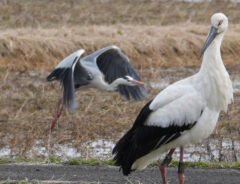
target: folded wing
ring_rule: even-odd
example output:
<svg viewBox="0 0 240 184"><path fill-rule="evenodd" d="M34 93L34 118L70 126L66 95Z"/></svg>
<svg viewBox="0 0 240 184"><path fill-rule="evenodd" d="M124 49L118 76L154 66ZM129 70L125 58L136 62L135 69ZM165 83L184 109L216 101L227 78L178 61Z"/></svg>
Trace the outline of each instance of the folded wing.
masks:
<svg viewBox="0 0 240 184"><path fill-rule="evenodd" d="M118 142L113 150L113 154L115 154L114 160L116 161L116 165L120 165L125 175L128 175L131 171L132 164L138 159L155 150L161 147L162 145L167 144L173 141L182 135L186 131L190 130L197 123L203 112L205 106L202 100L201 96L199 96L197 92L194 93L186 93L180 96L178 95L169 99L168 101L160 102L162 100L161 95L162 94L164 97L164 93L161 93L152 101L145 105L145 106L139 114L133 126ZM165 104L153 109L151 106L157 103L158 104ZM174 87L168 91L169 93L174 92Z"/></svg>

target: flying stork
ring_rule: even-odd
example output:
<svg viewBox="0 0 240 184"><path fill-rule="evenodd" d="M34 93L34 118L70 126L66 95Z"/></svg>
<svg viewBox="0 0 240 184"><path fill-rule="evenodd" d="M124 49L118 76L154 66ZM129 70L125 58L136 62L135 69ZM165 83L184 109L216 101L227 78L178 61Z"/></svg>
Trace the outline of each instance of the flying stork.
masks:
<svg viewBox="0 0 240 184"><path fill-rule="evenodd" d="M145 98L148 94L141 81L139 77L130 63L128 57L116 46L108 46L97 51L85 57L81 58L82 55L85 51L82 49L75 52L70 55L60 62L47 78L47 81L52 81L57 80L62 84L63 90L63 98L59 101L56 115L52 122L51 131L57 122L57 121L60 116L63 109L63 103L68 111L74 111L77 106L75 99L75 91L82 88L96 88L107 91L117 91L128 99L132 98L135 100L141 100Z"/></svg>
<svg viewBox="0 0 240 184"><path fill-rule="evenodd" d="M233 93L232 84L228 73L222 61L220 49L223 37L228 27L228 18L222 13L216 13L211 18L211 28L205 43L201 51L201 57L203 54L203 61L199 72L194 75L174 83L163 90L151 101L144 106L135 121L132 127L117 143L113 150L115 163L120 166L124 175L128 175L132 171L138 169L143 169L151 163L159 159L161 153L171 150L169 152L163 161L159 166L164 184L167 184L166 173L166 168L171 161L172 155L177 147L180 147L180 158L178 170L178 176L180 184L184 184L184 164L183 160L184 146L196 143L208 137L213 131L217 123L220 111L227 111L228 105L233 101Z"/></svg>

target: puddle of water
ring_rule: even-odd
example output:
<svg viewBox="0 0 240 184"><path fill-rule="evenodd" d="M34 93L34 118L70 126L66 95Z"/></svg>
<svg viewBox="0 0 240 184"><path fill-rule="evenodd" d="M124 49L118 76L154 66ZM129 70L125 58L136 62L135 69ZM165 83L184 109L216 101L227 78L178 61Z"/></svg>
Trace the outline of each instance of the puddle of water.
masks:
<svg viewBox="0 0 240 184"><path fill-rule="evenodd" d="M1 148L0 151L0 157L5 157L10 156L11 150L7 147L3 148Z"/></svg>
<svg viewBox="0 0 240 184"><path fill-rule="evenodd" d="M66 160L70 158L74 158L81 157L81 153L75 148L70 145L67 144L63 145L56 144L52 149L52 154L50 154L44 146L35 145L31 150L26 153L26 156L30 158L39 157L47 157L51 155L52 156L60 157L64 160ZM1 148L0 151L0 158L3 157L10 157L11 155L11 149L7 147L5 148Z"/></svg>
<svg viewBox="0 0 240 184"><path fill-rule="evenodd" d="M58 145L58 151L56 151L54 155L58 157L71 158L81 157L81 153L75 148L69 145Z"/></svg>
<svg viewBox="0 0 240 184"><path fill-rule="evenodd" d="M232 149L232 143L231 139L224 139L222 142L222 148L220 153L219 148L219 140L215 139L209 139L200 144L193 145L185 147L184 156L184 161L219 161L219 157L221 157L221 160L227 162L232 162L234 161L233 157L234 153ZM83 145L84 149L84 154L83 154L75 148L70 145L64 144L66 145L55 145L52 150L52 155L60 157L64 160L80 157L84 159L94 158L101 159L112 159L112 150L115 144L110 140L100 139L92 142L88 142ZM34 146L28 154L29 157L45 156L49 156L49 154L45 147L37 145L38 146ZM234 140L235 152L238 162L240 159L240 142ZM0 151L0 157L6 157L10 156L11 150L8 148L2 148ZM179 149L177 149L173 155L173 160L178 160L180 155ZM160 158L162 159L165 157L166 153L163 153ZM209 141L209 147L207 147L207 141Z"/></svg>
<svg viewBox="0 0 240 184"><path fill-rule="evenodd" d="M112 156L112 150L115 145L113 141L106 140L102 139L99 139L99 140L87 143L86 142L86 146L87 158L93 158L106 159L110 159Z"/></svg>

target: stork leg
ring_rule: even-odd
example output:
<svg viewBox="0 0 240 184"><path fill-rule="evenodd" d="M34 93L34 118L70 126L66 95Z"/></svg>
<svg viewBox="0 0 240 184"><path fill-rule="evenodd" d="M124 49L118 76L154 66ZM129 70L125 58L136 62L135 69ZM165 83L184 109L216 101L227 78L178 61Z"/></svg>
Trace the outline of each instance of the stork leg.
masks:
<svg viewBox="0 0 240 184"><path fill-rule="evenodd" d="M52 134L52 132L56 125L58 121L58 120L60 117L62 113L63 109L63 102L62 98L60 99L59 100L57 104L57 109L53 119L51 123L51 127L50 131Z"/></svg>
<svg viewBox="0 0 240 184"><path fill-rule="evenodd" d="M180 184L184 184L185 177L184 174L184 164L183 160L184 148L182 147L180 147L180 159L178 169L178 174L179 182Z"/></svg>
<svg viewBox="0 0 240 184"><path fill-rule="evenodd" d="M172 154L174 153L175 149L176 148L172 149L171 149L164 159L162 163L161 164L160 166L159 164L159 169L160 169L163 181L163 184L167 184L168 183L166 177L166 171L167 173L166 167L168 166L172 159Z"/></svg>

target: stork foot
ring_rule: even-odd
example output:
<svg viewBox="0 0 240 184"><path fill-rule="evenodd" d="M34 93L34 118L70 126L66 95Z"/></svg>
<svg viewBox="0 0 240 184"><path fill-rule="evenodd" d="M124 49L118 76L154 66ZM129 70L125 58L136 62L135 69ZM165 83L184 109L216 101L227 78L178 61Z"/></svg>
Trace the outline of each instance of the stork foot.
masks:
<svg viewBox="0 0 240 184"><path fill-rule="evenodd" d="M184 174L178 174L179 182L180 184L184 184L185 178Z"/></svg>
<svg viewBox="0 0 240 184"><path fill-rule="evenodd" d="M178 174L179 182L180 184L184 184L185 177L184 174L184 168L185 170L183 159L184 149L182 146L180 149L180 159L178 167Z"/></svg>
<svg viewBox="0 0 240 184"><path fill-rule="evenodd" d="M168 184L166 177L166 171L167 171L166 167L161 164L159 167L162 175L163 184Z"/></svg>
<svg viewBox="0 0 240 184"><path fill-rule="evenodd" d="M160 171L162 176L163 184L168 184L166 177L167 170L166 167L168 166L172 159L172 154L174 153L175 149L176 148L172 149L171 149L163 161L159 167Z"/></svg>

